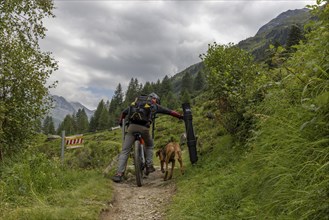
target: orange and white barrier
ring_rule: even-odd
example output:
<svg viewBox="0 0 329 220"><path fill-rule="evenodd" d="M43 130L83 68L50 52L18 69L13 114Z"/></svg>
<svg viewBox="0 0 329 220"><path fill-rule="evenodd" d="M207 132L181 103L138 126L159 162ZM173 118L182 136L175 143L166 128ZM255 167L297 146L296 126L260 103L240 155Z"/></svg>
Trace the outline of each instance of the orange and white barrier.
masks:
<svg viewBox="0 0 329 220"><path fill-rule="evenodd" d="M83 147L83 141L84 143L83 136L84 135L80 134L78 135L77 135L65 137L65 144L67 149L71 149L76 148Z"/></svg>

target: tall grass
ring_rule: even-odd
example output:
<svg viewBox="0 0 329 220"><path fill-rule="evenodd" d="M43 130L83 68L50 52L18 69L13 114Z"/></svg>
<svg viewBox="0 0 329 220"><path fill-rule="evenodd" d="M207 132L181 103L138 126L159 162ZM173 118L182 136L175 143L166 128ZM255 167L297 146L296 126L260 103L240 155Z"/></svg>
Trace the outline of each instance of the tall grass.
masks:
<svg viewBox="0 0 329 220"><path fill-rule="evenodd" d="M102 171L117 153L120 143L115 141L119 139L119 132L109 134L106 132L92 135L86 135L85 140L85 146L80 149L76 149L66 150L64 167L61 162L60 153L60 140L50 141L45 141L45 137L36 140L36 145L32 146L14 158L8 159L2 162L0 168L0 219L97 219L102 209L107 208L107 201L110 200L112 193L110 181L103 176Z"/></svg>
<svg viewBox="0 0 329 220"><path fill-rule="evenodd" d="M274 216L282 218L301 219L320 219L326 217L329 211L328 195L329 175L328 169L329 167L328 160L329 159L328 138L323 138L314 140L311 134L317 131L301 129L304 122L314 117L313 113L304 109L297 105L290 105L282 94L279 96L268 98L262 106L257 110L268 117L259 120L258 126L259 133L256 134L251 144L253 151L250 158L246 162L246 170L250 172L253 170L258 170L254 178L248 178L249 185L253 186L253 200L258 203L260 208L263 212L263 217ZM275 109L270 109L267 107L276 105Z"/></svg>
<svg viewBox="0 0 329 220"><path fill-rule="evenodd" d="M167 219L328 219L329 209L329 159L328 138L324 137L315 138L318 131L306 126L304 122L312 120L315 113L302 107L296 102L291 102L291 97L280 88L271 91L261 104L251 109L249 113L256 118L251 138L242 146L227 135L223 135L223 129L216 120L205 120L204 115L208 110L205 105L196 112L195 124L199 139L202 143L202 153L196 166L187 166L187 175L177 179L178 191L173 200L173 204L169 207Z"/></svg>

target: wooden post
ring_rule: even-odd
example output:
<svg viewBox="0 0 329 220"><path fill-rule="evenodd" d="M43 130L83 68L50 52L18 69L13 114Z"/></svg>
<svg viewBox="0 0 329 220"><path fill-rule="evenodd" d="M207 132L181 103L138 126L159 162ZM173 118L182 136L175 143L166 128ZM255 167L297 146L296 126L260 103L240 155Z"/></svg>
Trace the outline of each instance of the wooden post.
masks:
<svg viewBox="0 0 329 220"><path fill-rule="evenodd" d="M63 166L64 164L64 156L65 142L65 130L62 130L62 135L61 150L61 160Z"/></svg>

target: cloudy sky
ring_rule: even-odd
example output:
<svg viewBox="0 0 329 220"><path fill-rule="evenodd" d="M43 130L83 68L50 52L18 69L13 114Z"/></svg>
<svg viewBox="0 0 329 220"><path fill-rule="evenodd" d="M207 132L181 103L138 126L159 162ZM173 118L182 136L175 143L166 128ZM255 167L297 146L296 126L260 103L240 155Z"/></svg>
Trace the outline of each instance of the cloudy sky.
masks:
<svg viewBox="0 0 329 220"><path fill-rule="evenodd" d="M108 0L99 1L95 0L54 0L56 9L53 11L56 17L45 20L45 25L48 30L45 38L40 43L42 50L52 52L54 57L59 63L59 69L51 76L50 81L58 80L60 84L50 93L62 96L70 101L76 101L94 110L101 99L110 100L119 82L125 91L131 78L137 78L140 83L155 82L159 79L162 80L165 75L172 76L190 66L201 61L198 55L206 52L208 44L214 42L220 44L235 43L255 35L259 28L286 10L302 8L308 4L314 4L315 0L288 0L284 1L276 0L224 0L194 1L182 0L178 1L142 0L124 0L120 1Z"/></svg>

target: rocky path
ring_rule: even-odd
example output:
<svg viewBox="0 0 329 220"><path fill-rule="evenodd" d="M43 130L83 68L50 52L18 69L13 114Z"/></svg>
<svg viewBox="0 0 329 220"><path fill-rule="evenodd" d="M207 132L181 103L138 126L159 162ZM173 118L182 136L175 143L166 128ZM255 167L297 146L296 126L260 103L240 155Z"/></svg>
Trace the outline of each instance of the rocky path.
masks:
<svg viewBox="0 0 329 220"><path fill-rule="evenodd" d="M159 169L159 167L156 167L156 171L144 179L144 183L142 187L137 187L134 176L128 173L128 179L120 183L113 183L114 191L114 197L109 206L101 215L100 219L104 220L159 220L164 219L164 214L167 206L170 202L175 192L175 185L173 181L163 181L163 175Z"/></svg>

